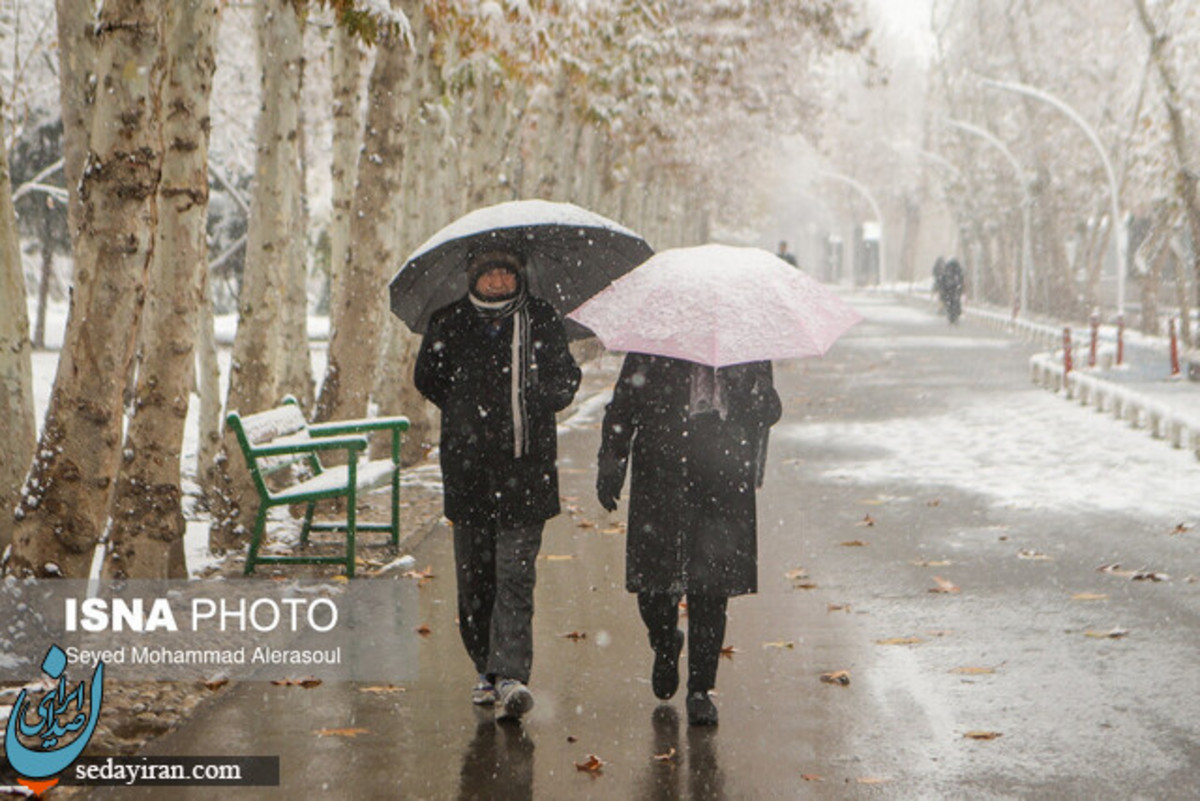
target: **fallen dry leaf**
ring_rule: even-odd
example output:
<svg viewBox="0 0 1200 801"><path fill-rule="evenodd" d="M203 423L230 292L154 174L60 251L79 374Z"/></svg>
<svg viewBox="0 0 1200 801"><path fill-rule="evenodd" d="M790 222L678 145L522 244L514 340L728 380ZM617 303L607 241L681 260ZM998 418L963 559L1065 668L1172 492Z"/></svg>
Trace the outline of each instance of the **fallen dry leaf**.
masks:
<svg viewBox="0 0 1200 801"><path fill-rule="evenodd" d="M546 561L550 561L554 562L574 560L575 556L568 554L543 554L540 558Z"/></svg>
<svg viewBox="0 0 1200 801"><path fill-rule="evenodd" d="M322 681L314 677L306 677L304 678L289 678L271 681L273 685L282 686L297 686L307 689L311 689L321 685Z"/></svg>
<svg viewBox="0 0 1200 801"><path fill-rule="evenodd" d="M587 760L582 763L578 762L574 763L577 770L594 774L601 774L603 768L606 763L594 754L589 754Z"/></svg>
<svg viewBox="0 0 1200 801"><path fill-rule="evenodd" d="M835 684L847 687L850 683L850 676L848 670L839 670L837 671L827 672L820 674L820 681L826 683Z"/></svg>
<svg viewBox="0 0 1200 801"><path fill-rule="evenodd" d="M905 645L918 644L924 642L921 638L913 636L908 637L898 637L880 640L876 640L876 644L883 645Z"/></svg>
<svg viewBox="0 0 1200 801"><path fill-rule="evenodd" d="M406 692L407 688L397 685L373 685L359 688L360 692L379 694L385 694Z"/></svg>
<svg viewBox="0 0 1200 801"><path fill-rule="evenodd" d="M573 631L560 635L560 636L564 638L573 640L577 641L588 638L586 632Z"/></svg>
<svg viewBox="0 0 1200 801"><path fill-rule="evenodd" d="M803 581L793 584L793 589L802 590L813 590L818 588L818 583L807 581Z"/></svg>
<svg viewBox="0 0 1200 801"><path fill-rule="evenodd" d="M568 743L572 744L578 742L579 738L573 735L568 735L566 739Z"/></svg>
<svg viewBox="0 0 1200 801"><path fill-rule="evenodd" d="M1029 560L1049 561L1054 559L1050 555L1031 549L1022 549L1017 552L1018 558Z"/></svg>
<svg viewBox="0 0 1200 801"><path fill-rule="evenodd" d="M203 682L204 687L211 691L215 691L223 687L229 683L229 678L220 678L218 679L207 680Z"/></svg>
<svg viewBox="0 0 1200 801"><path fill-rule="evenodd" d="M619 522L608 526L600 530L600 533L605 534L626 534L626 524Z"/></svg>
<svg viewBox="0 0 1200 801"><path fill-rule="evenodd" d="M823 777L819 775L815 774L810 774L806 773L801 775L802 779L807 782L821 782L825 781Z"/></svg>
<svg viewBox="0 0 1200 801"><path fill-rule="evenodd" d="M929 560L925 561L912 561L911 564L920 567L939 567L950 566L953 562L950 560Z"/></svg>
<svg viewBox="0 0 1200 801"><path fill-rule="evenodd" d="M314 733L321 737L331 736L353 738L361 734L369 733L369 729L361 728L330 728L315 730Z"/></svg>
<svg viewBox="0 0 1200 801"><path fill-rule="evenodd" d="M785 573L785 577L790 580L804 579L809 577L807 571L801 567L797 567Z"/></svg>
<svg viewBox="0 0 1200 801"><path fill-rule="evenodd" d="M1109 631L1089 630L1085 631L1085 636L1097 639L1117 639L1122 638L1128 635L1130 631L1115 627Z"/></svg>
<svg viewBox="0 0 1200 801"><path fill-rule="evenodd" d="M837 611L842 611L848 613L851 611L851 605L847 603L841 604L827 603L827 613Z"/></svg>
<svg viewBox="0 0 1200 801"><path fill-rule="evenodd" d="M1099 566L1096 572L1102 572L1125 577L1130 577L1136 574L1139 571L1129 570L1122 570L1120 563L1113 563Z"/></svg>
<svg viewBox="0 0 1200 801"><path fill-rule="evenodd" d="M941 502L940 499L932 499L934 500L926 501L926 505L930 507L939 507Z"/></svg>
<svg viewBox="0 0 1200 801"><path fill-rule="evenodd" d="M868 544L866 542L859 540L850 540L841 542L840 545L844 547L864 547Z"/></svg>
<svg viewBox="0 0 1200 801"><path fill-rule="evenodd" d="M720 651L720 656L731 659L736 652L737 654L737 649L732 646L723 646Z"/></svg>
<svg viewBox="0 0 1200 801"><path fill-rule="evenodd" d="M668 752L661 754L657 754L653 756L653 760L655 761L667 763L675 762L677 758L677 748L671 747Z"/></svg>
<svg viewBox="0 0 1200 801"><path fill-rule="evenodd" d="M860 526L869 527L873 527L877 521L868 514L857 524Z"/></svg>
<svg viewBox="0 0 1200 801"><path fill-rule="evenodd" d="M796 644L792 641L774 641L763 643L763 648L775 648L794 649Z"/></svg>
<svg viewBox="0 0 1200 801"><path fill-rule="evenodd" d="M993 740L1002 736L1002 732L977 730L971 730L963 734L964 738L976 740Z"/></svg>
<svg viewBox="0 0 1200 801"><path fill-rule="evenodd" d="M583 529L587 529L596 528L596 524L591 521L586 519L582 519L577 523L577 527Z"/></svg>
<svg viewBox="0 0 1200 801"><path fill-rule="evenodd" d="M929 589L928 592L935 593L951 594L960 592L961 588L950 581L939 576L934 576L934 580L937 586Z"/></svg>
<svg viewBox="0 0 1200 801"><path fill-rule="evenodd" d="M1137 572L1129 578L1134 581L1143 581L1160 582L1169 580L1169 576L1166 574L1155 572Z"/></svg>
<svg viewBox="0 0 1200 801"><path fill-rule="evenodd" d="M1106 600L1110 597L1106 594L1087 592L1082 592L1071 595L1071 600L1080 601L1091 601Z"/></svg>
<svg viewBox="0 0 1200 801"><path fill-rule="evenodd" d="M964 675L984 675L995 674L998 670L994 667L968 666L962 666L951 669L949 673Z"/></svg>
<svg viewBox="0 0 1200 801"><path fill-rule="evenodd" d="M1171 533L1176 535L1185 533L1191 530L1192 526L1188 524L1184 523L1178 523L1175 527Z"/></svg>
<svg viewBox="0 0 1200 801"><path fill-rule="evenodd" d="M884 777L861 777L856 780L857 784L874 785L888 783L892 781L892 779Z"/></svg>
<svg viewBox="0 0 1200 801"><path fill-rule="evenodd" d="M431 628L426 624L422 624L415 629L417 633L422 636L428 636L431 632Z"/></svg>

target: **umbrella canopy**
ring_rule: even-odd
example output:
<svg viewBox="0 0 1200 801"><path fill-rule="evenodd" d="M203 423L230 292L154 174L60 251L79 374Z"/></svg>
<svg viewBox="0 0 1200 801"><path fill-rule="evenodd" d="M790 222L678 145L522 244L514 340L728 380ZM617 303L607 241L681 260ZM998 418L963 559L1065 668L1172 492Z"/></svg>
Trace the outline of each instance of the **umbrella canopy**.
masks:
<svg viewBox="0 0 1200 801"><path fill-rule="evenodd" d="M502 249L518 253L526 259L526 276L530 293L549 302L564 315L653 254L653 250L638 234L600 215L571 204L525 199L474 210L440 230L408 258L389 284L391 310L413 331L423 335L433 312L467 294L466 268L471 257L481 252ZM576 326L568 326L568 333L580 338L589 333Z"/></svg>
<svg viewBox="0 0 1200 801"><path fill-rule="evenodd" d="M823 355L838 337L862 317L824 285L763 249L712 245L663 250L567 315L595 332L608 349L675 357L716 367L754 361Z"/></svg>

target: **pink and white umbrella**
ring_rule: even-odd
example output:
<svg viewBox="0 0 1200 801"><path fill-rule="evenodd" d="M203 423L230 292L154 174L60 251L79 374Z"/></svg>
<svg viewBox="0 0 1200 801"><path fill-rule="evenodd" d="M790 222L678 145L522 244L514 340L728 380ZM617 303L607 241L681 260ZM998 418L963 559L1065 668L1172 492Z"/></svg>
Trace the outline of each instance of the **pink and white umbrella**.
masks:
<svg viewBox="0 0 1200 801"><path fill-rule="evenodd" d="M752 361L822 356L861 316L829 288L764 249L710 244L661 251L566 315L594 332L608 349L668 356L717 367Z"/></svg>

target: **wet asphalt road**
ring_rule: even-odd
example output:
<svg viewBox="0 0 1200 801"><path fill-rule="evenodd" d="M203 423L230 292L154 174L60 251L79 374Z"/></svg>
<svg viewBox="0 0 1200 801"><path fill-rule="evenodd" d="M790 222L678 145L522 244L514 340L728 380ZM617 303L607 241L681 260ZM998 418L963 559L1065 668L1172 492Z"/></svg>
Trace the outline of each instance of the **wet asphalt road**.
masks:
<svg viewBox="0 0 1200 801"><path fill-rule="evenodd" d="M585 403L561 440L562 491L572 510L549 524L539 564L533 687L538 704L522 726L499 725L467 701L473 675L457 636L449 532L436 529L415 554L437 576L422 588L416 620L432 629L419 645L419 673L392 694L331 682L309 691L244 682L152 748L161 755L272 754L282 757L282 788L225 792L233 798L565 799L876 798L1195 798L1200 796L1200 590L1196 530L1172 535L1178 520L1159 510L1093 510L1086 504L1000 502L975 487L967 459L962 482L916 464L907 475L876 468L897 457L886 440L891 427L922 431L935 442L949 414L969 406L976 424L1014 405L1068 407L1028 381L1029 346L967 320L952 328L924 308L904 308L882 298L858 297L865 319L825 359L778 365L776 376L786 415L772 436L766 484L759 497L760 594L733 600L718 684L721 724L714 730L688 728L681 697L660 706L649 689L650 655L632 597L623 590L623 536L610 530L625 515L601 512L591 491L601 405ZM1025 453L1008 498L1038 495L1060 466ZM198 790L94 792L97 798L211 798L212 790ZM1137 581L1096 567L1112 563L1170 574L1167 581ZM1154 462L1117 462L1133 485L1154 483ZM606 356L589 390L610 382L620 361ZM848 670L849 685L822 683L821 673ZM605 763L600 774L576 769L592 753ZM1036 442L1046 417L1033 417L1025 436ZM315 730L361 728L357 736L320 736ZM1200 463L1181 458L1178 469L1200 474ZM1088 636L1117 628L1128 633L1115 639Z"/></svg>

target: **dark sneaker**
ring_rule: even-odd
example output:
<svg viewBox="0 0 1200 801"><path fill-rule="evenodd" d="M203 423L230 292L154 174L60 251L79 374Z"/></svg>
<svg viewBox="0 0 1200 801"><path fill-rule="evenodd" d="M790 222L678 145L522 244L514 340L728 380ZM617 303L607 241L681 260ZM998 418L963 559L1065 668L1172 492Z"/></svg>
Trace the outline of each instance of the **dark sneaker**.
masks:
<svg viewBox="0 0 1200 801"><path fill-rule="evenodd" d="M496 703L497 697L497 692L495 687L485 674L479 674L477 682L472 691L472 700L473 704L481 706L492 706Z"/></svg>
<svg viewBox="0 0 1200 801"><path fill-rule="evenodd" d="M703 691L689 693L686 700L686 707L689 725L697 726L715 726L718 722L718 711L707 692Z"/></svg>
<svg viewBox="0 0 1200 801"><path fill-rule="evenodd" d="M517 680L505 678L498 681L496 686L497 698L497 720L506 721L517 721L534 707L534 699L532 693L523 683Z"/></svg>
<svg viewBox="0 0 1200 801"><path fill-rule="evenodd" d="M656 697L662 700L671 699L677 690L679 682L679 657L684 644L684 633L676 628L674 632L674 640L668 652L656 651L652 671L652 688Z"/></svg>

